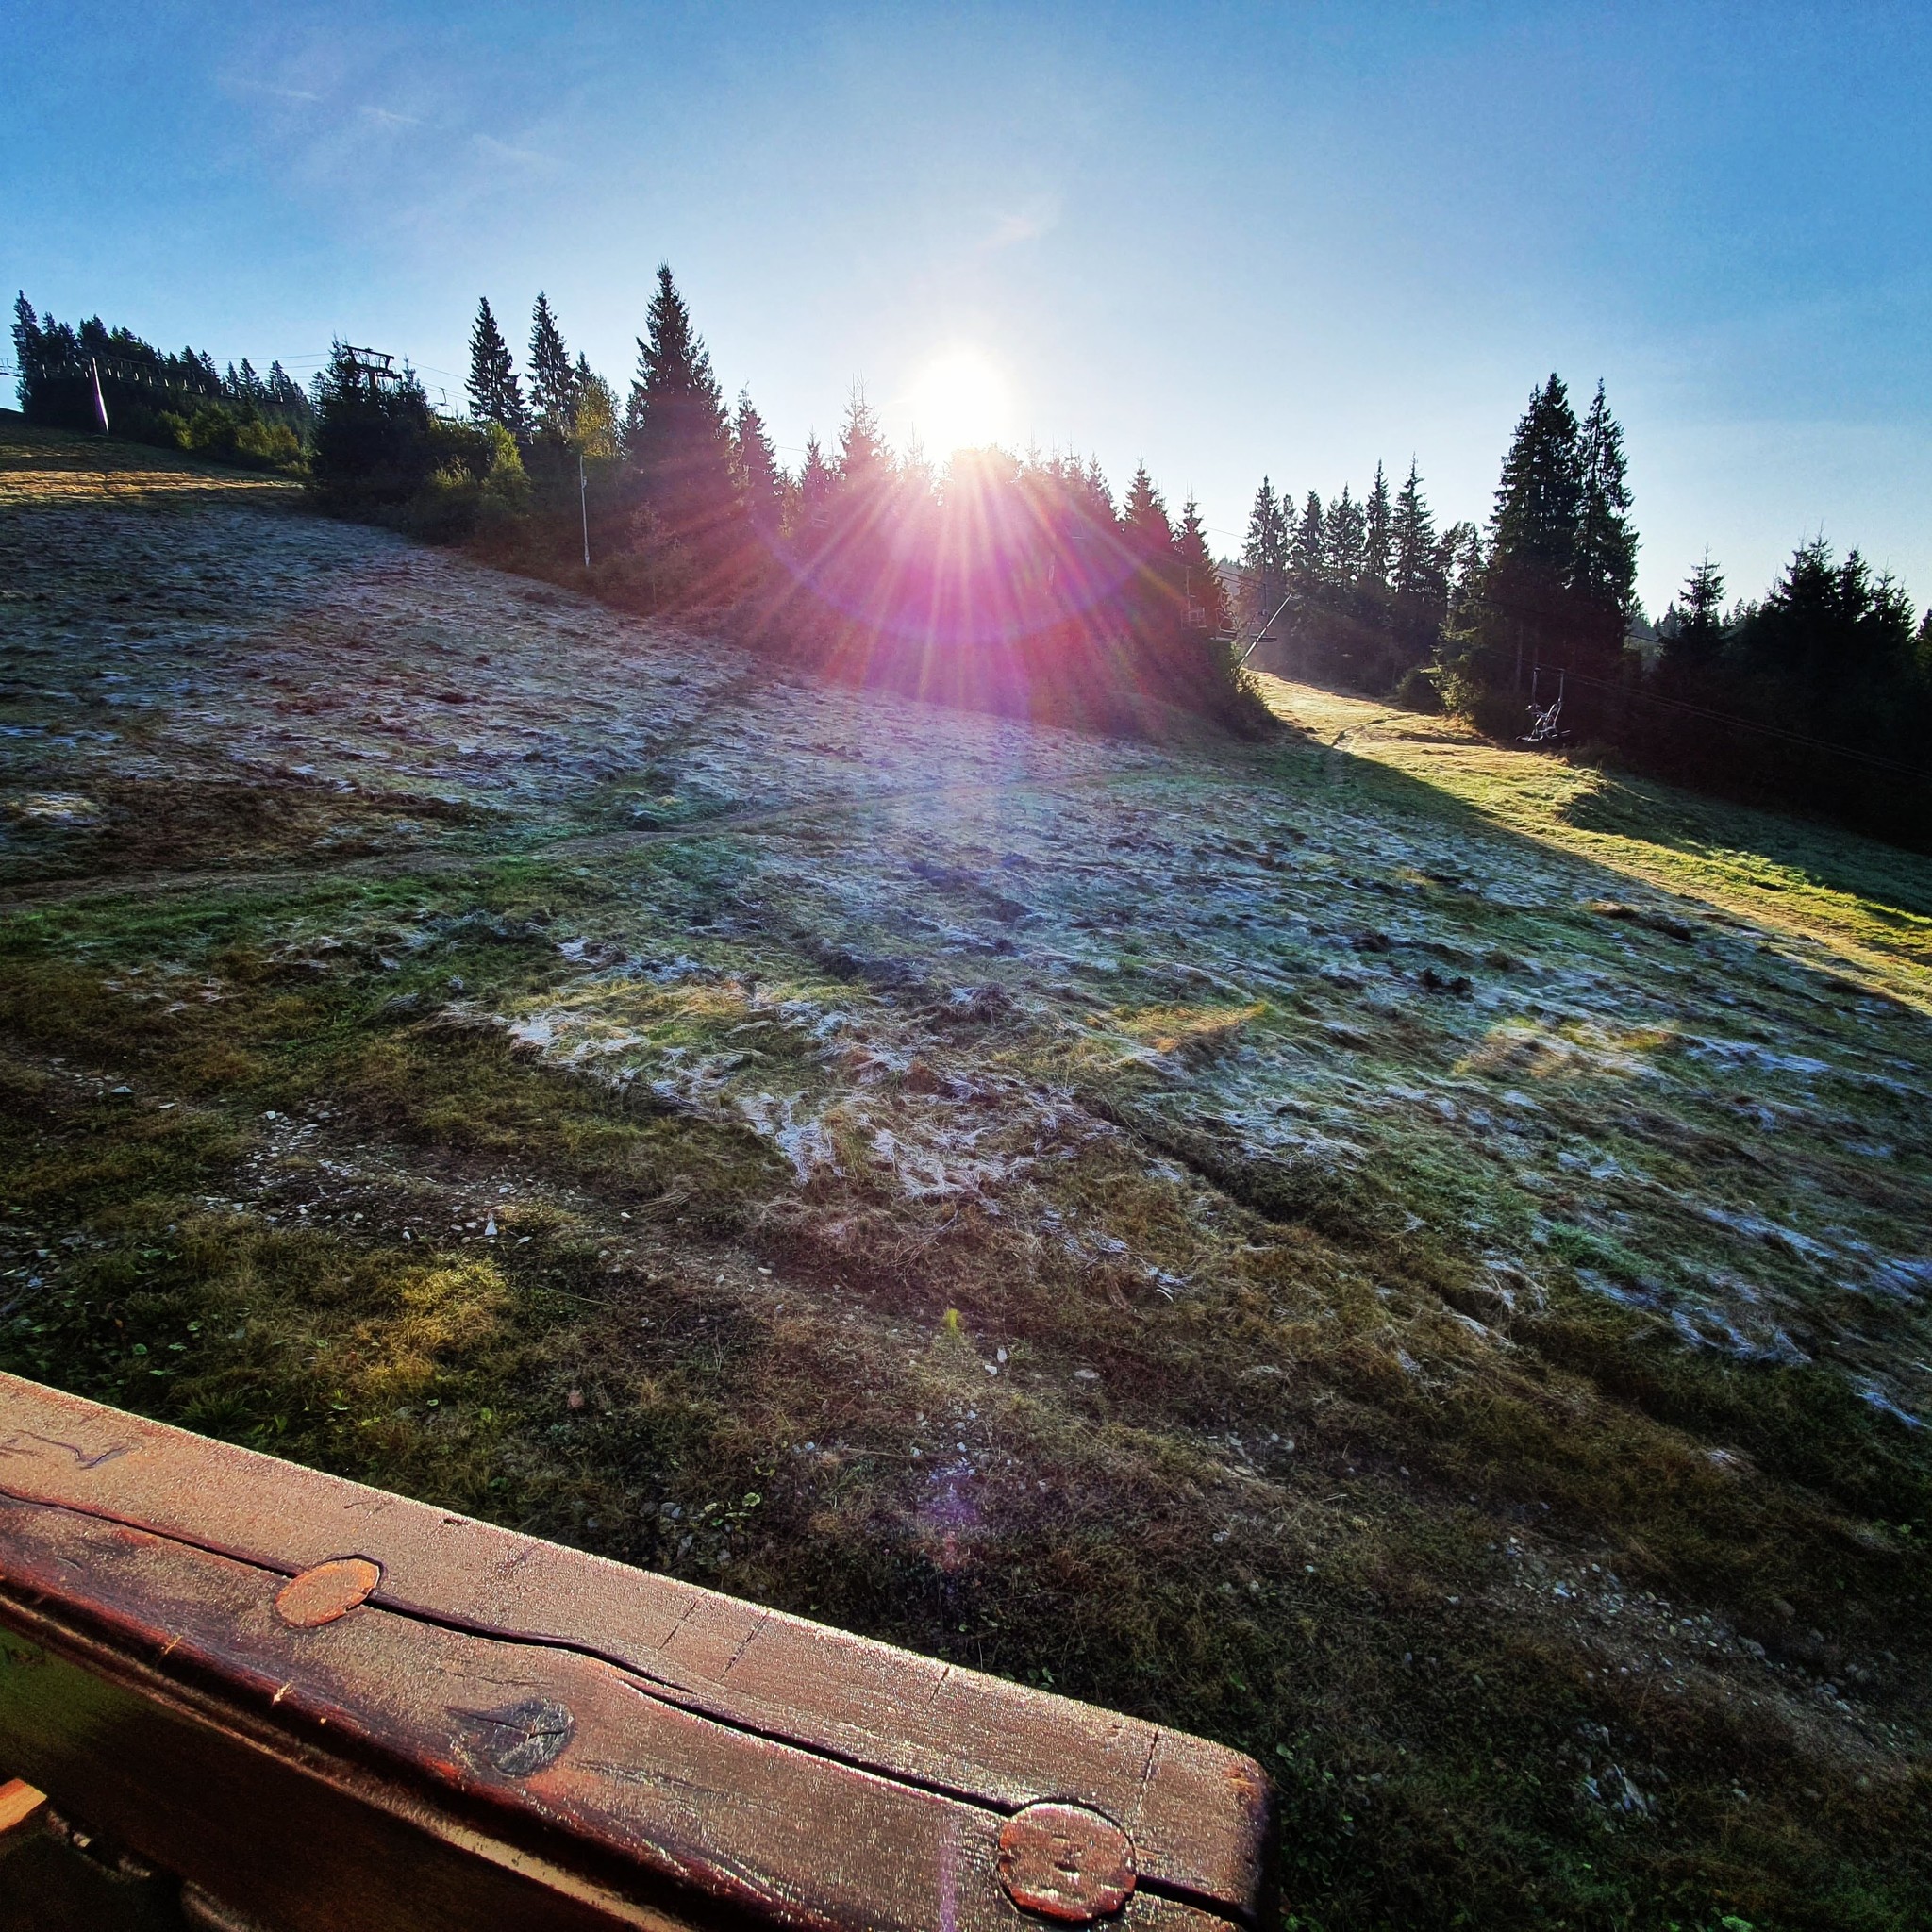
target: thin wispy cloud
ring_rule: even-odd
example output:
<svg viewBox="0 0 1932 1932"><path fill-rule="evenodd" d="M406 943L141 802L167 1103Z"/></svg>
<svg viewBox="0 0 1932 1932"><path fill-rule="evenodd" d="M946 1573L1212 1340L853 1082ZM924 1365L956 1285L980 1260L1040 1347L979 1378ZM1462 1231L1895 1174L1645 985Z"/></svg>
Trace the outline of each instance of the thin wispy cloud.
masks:
<svg viewBox="0 0 1932 1932"><path fill-rule="evenodd" d="M324 96L310 91L279 86L243 77L227 76L223 84L237 91L265 94L275 98L308 104L321 105Z"/></svg>
<svg viewBox="0 0 1932 1932"><path fill-rule="evenodd" d="M478 152L491 158L540 169L553 169L560 165L558 158L550 155L505 142L491 136L480 133L473 136L473 142Z"/></svg>
<svg viewBox="0 0 1932 1932"><path fill-rule="evenodd" d="M1042 195L1000 215L981 244L986 251L995 251L1041 239L1058 225L1062 208L1058 196Z"/></svg>

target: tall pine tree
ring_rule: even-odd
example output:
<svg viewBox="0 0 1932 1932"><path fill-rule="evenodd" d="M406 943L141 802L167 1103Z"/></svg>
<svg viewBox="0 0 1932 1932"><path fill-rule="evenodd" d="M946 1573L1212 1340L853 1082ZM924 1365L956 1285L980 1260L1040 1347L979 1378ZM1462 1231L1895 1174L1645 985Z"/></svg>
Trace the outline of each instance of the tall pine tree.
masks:
<svg viewBox="0 0 1932 1932"><path fill-rule="evenodd" d="M1621 650L1634 606L1638 539L1629 518L1632 497L1627 483L1622 429L1607 408L1604 384L1600 381L1578 435L1579 498L1570 584L1584 608L1597 649L1610 654Z"/></svg>
<svg viewBox="0 0 1932 1932"><path fill-rule="evenodd" d="M1137 563L1144 567L1173 563L1175 538L1161 494L1154 486L1144 462L1138 465L1123 504L1122 520L1124 538Z"/></svg>
<svg viewBox="0 0 1932 1932"><path fill-rule="evenodd" d="M1578 602L1572 591L1584 488L1578 425L1562 379L1555 374L1533 392L1506 455L1492 509L1488 561L1475 633L1454 669L1453 701L1473 708L1481 694L1507 694L1512 704L1532 688L1534 665L1567 665L1582 641ZM1506 711L1501 709L1484 719L1492 728L1501 726Z"/></svg>
<svg viewBox="0 0 1932 1932"><path fill-rule="evenodd" d="M763 421L746 390L740 392L733 425L733 444L738 488L753 528L768 541L778 535L783 508L784 488L774 448Z"/></svg>
<svg viewBox="0 0 1932 1932"><path fill-rule="evenodd" d="M567 444L571 438L576 400L575 375L567 347L545 293L540 291L533 309L529 354L530 404L538 435L558 445Z"/></svg>
<svg viewBox="0 0 1932 1932"><path fill-rule="evenodd" d="M668 532L696 548L708 563L718 564L737 549L741 515L735 481L730 425L707 349L695 332L668 264L660 264L644 338L638 339L639 359L626 414L625 450L647 502Z"/></svg>
<svg viewBox="0 0 1932 1932"><path fill-rule="evenodd" d="M837 491L837 477L826 460L815 432L808 434L799 475L791 494L791 512L787 534L798 549L809 553L823 543L830 524L832 502Z"/></svg>
<svg viewBox="0 0 1932 1932"><path fill-rule="evenodd" d="M1567 585L1574 563L1583 483L1579 428L1564 385L1554 372L1545 385L1533 391L1527 409L1516 427L1504 465L1492 512L1490 546L1493 564L1529 566Z"/></svg>
<svg viewBox="0 0 1932 1932"><path fill-rule="evenodd" d="M1392 509L1391 539L1392 548L1391 587L1399 597L1424 601L1440 595L1444 588L1443 574L1430 511L1423 495L1418 467L1414 460Z"/></svg>
<svg viewBox="0 0 1932 1932"><path fill-rule="evenodd" d="M1289 592L1290 540L1289 518L1265 475L1251 511L1242 560L1247 578L1247 622L1258 630L1278 609Z"/></svg>
<svg viewBox="0 0 1932 1932"><path fill-rule="evenodd" d="M1725 638L1723 606L1725 586L1724 578L1707 552L1700 565L1693 570L1680 594L1682 602L1664 641L1663 665L1670 674L1703 674L1715 667Z"/></svg>
<svg viewBox="0 0 1932 1932"><path fill-rule="evenodd" d="M1362 577L1374 588L1385 589L1389 586L1391 564L1391 516L1390 493L1383 465L1378 460L1373 485L1364 506L1365 523Z"/></svg>
<svg viewBox="0 0 1932 1932"><path fill-rule="evenodd" d="M1184 573L1184 591L1188 598L1190 621L1197 630L1219 636L1232 628L1226 591L1211 552L1197 500L1191 494L1185 503L1180 525L1174 540L1175 556Z"/></svg>
<svg viewBox="0 0 1932 1932"><path fill-rule="evenodd" d="M1364 510L1353 498L1349 487L1345 484L1341 495L1330 508L1326 520L1327 575L1331 587L1344 593L1357 589L1366 571L1367 520Z"/></svg>
<svg viewBox="0 0 1932 1932"><path fill-rule="evenodd" d="M481 298L470 339L471 366L468 386L473 418L480 423L495 423L518 438L527 433L527 418L512 355L501 332L487 297Z"/></svg>
<svg viewBox="0 0 1932 1932"><path fill-rule="evenodd" d="M894 464L874 408L870 403L862 381L852 388L842 424L837 469L841 501L847 517L870 515L892 482Z"/></svg>
<svg viewBox="0 0 1932 1932"><path fill-rule="evenodd" d="M1390 514L1391 588L1390 630L1400 675L1408 669L1422 664L1434 655L1448 613L1448 582L1444 560L1422 489L1418 467L1412 458L1410 468Z"/></svg>
<svg viewBox="0 0 1932 1932"><path fill-rule="evenodd" d="M1309 490L1291 544L1290 565L1291 585L1298 603L1307 607L1318 600L1328 583L1328 546L1324 508L1318 491Z"/></svg>

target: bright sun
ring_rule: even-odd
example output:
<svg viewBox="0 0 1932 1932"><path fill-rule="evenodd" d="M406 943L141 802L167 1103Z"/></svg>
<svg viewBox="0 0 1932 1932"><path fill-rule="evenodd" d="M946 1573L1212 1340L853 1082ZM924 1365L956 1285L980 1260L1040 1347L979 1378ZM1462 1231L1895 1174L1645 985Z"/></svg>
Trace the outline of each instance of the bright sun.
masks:
<svg viewBox="0 0 1932 1932"><path fill-rule="evenodd" d="M915 378L907 400L913 428L929 455L942 461L957 449L982 445L996 441L1003 431L1008 405L1008 388L1000 371L983 353L970 346L949 348L926 363Z"/></svg>

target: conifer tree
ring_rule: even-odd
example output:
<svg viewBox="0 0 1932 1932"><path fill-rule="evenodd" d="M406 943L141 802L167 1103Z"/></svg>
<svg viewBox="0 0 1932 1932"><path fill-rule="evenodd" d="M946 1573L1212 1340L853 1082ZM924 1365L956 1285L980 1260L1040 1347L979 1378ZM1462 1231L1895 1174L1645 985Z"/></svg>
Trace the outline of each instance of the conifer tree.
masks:
<svg viewBox="0 0 1932 1932"><path fill-rule="evenodd" d="M1422 600L1439 597L1445 586L1431 516L1422 492L1418 467L1412 458L1410 470L1393 507L1391 533L1392 550L1391 587L1398 597Z"/></svg>
<svg viewBox="0 0 1932 1932"><path fill-rule="evenodd" d="M527 420L512 355L502 335L488 299L481 297L470 339L471 367L467 384L473 417L479 422L496 423L516 437L527 432Z"/></svg>
<svg viewBox="0 0 1932 1932"><path fill-rule="evenodd" d="M436 465L431 418L421 383L407 363L397 379L379 382L366 376L353 351L338 341L333 344L329 363L315 381L316 420L312 461L313 476L325 498L351 504L404 503L426 481Z"/></svg>
<svg viewBox="0 0 1932 1932"><path fill-rule="evenodd" d="M22 290L17 296L11 333L15 366L18 371L17 397L24 411L32 414L32 394L42 363L42 334L36 314Z"/></svg>
<svg viewBox="0 0 1932 1932"><path fill-rule="evenodd" d="M794 493L793 517L789 533L801 547L809 551L822 541L830 521L832 501L837 491L837 478L824 458L815 432L809 433Z"/></svg>
<svg viewBox="0 0 1932 1932"><path fill-rule="evenodd" d="M1493 503L1479 616L1455 672L1456 703L1469 708L1483 694L1509 693L1511 703L1530 687L1533 666L1548 660L1567 665L1577 647L1591 641L1581 604L1573 588L1583 492L1583 470L1577 423L1560 376L1554 374L1535 391L1513 433Z"/></svg>
<svg viewBox="0 0 1932 1932"><path fill-rule="evenodd" d="M1362 507L1355 502L1346 484L1341 495L1330 508L1325 522L1327 562L1327 580L1331 587L1344 593L1355 590L1360 584L1366 569L1367 520Z"/></svg>
<svg viewBox="0 0 1932 1932"><path fill-rule="evenodd" d="M1110 526L1115 523L1116 515L1111 490L1099 459L1095 458L1090 458L1086 472L1086 483L1089 502L1094 508L1102 522Z"/></svg>
<svg viewBox="0 0 1932 1932"><path fill-rule="evenodd" d="M746 390L740 391L733 426L733 447L739 491L753 527L768 540L778 534L783 508L783 486L775 451L762 419Z"/></svg>
<svg viewBox="0 0 1932 1932"><path fill-rule="evenodd" d="M1724 641L1723 600L1725 587L1724 578L1707 552L1700 565L1693 570L1681 591L1682 605L1666 637L1663 662L1673 672L1705 672L1715 664Z"/></svg>
<svg viewBox="0 0 1932 1932"><path fill-rule="evenodd" d="M841 427L837 471L841 500L853 508L868 505L891 483L894 465L875 411L861 382L853 386Z"/></svg>
<svg viewBox="0 0 1932 1932"><path fill-rule="evenodd" d="M1622 429L1607 409L1604 384L1600 381L1578 436L1579 500L1570 586L1597 619L1604 644L1620 650L1633 606L1638 540L1628 515L1632 499L1627 484Z"/></svg>
<svg viewBox="0 0 1932 1932"><path fill-rule="evenodd" d="M1174 548L1174 535L1161 494L1154 486L1143 461L1138 466L1123 504L1122 524L1126 542L1137 562L1146 565L1172 561Z"/></svg>
<svg viewBox="0 0 1932 1932"><path fill-rule="evenodd" d="M1291 549L1291 576L1296 598L1306 606L1318 598L1328 581L1328 547L1324 508L1318 491L1309 490Z"/></svg>
<svg viewBox="0 0 1932 1932"><path fill-rule="evenodd" d="M1275 495L1270 479L1264 475L1251 512L1242 559L1248 581L1247 596L1253 607L1247 620L1257 627L1265 624L1280 607L1289 591L1290 540L1289 518Z"/></svg>
<svg viewBox="0 0 1932 1932"><path fill-rule="evenodd" d="M1414 460L1391 508L1389 629L1396 663L1394 677L1434 656L1448 613L1449 589L1445 561L1421 486L1418 467Z"/></svg>
<svg viewBox="0 0 1932 1932"><path fill-rule="evenodd" d="M1185 502L1181 523L1174 540L1174 553L1184 574L1184 591L1191 608L1190 617L1199 616L1196 627L1217 636L1231 629L1231 620L1225 589L1208 543L1197 499L1191 494Z"/></svg>
<svg viewBox="0 0 1932 1932"><path fill-rule="evenodd" d="M1362 575L1370 585L1379 590L1389 586L1391 561L1391 499L1383 465L1378 460L1372 488L1364 506L1365 525Z"/></svg>
<svg viewBox="0 0 1932 1932"><path fill-rule="evenodd" d="M538 434L559 445L569 442L576 397L575 373L567 347L545 293L540 291L533 309L529 355L531 409Z"/></svg>
<svg viewBox="0 0 1932 1932"><path fill-rule="evenodd" d="M1574 563L1583 482L1578 425L1561 379L1553 373L1545 385L1534 391L1506 457L1492 513L1490 547L1494 563L1535 567L1567 584Z"/></svg>
<svg viewBox="0 0 1932 1932"><path fill-rule="evenodd" d="M708 561L717 562L734 545L741 508L737 498L729 422L705 344L692 328L690 314L667 264L660 264L647 320L647 335L638 340L639 362L626 414L625 451L648 503L669 532L708 551Z"/></svg>
<svg viewBox="0 0 1932 1932"><path fill-rule="evenodd" d="M1443 532L1438 546L1439 564L1449 588L1449 614L1444 630L1458 633L1468 631L1475 623L1489 560L1478 527L1472 522L1459 521Z"/></svg>

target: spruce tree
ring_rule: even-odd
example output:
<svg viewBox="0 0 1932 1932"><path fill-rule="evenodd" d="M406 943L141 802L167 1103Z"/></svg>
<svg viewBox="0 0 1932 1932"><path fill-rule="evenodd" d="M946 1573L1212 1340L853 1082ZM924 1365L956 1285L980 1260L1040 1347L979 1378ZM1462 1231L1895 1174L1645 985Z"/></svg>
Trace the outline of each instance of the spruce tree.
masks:
<svg viewBox="0 0 1932 1932"><path fill-rule="evenodd" d="M1532 566L1567 584L1574 562L1584 484L1578 425L1561 379L1553 373L1546 385L1534 391L1506 457L1492 511L1490 549L1496 564Z"/></svg>
<svg viewBox="0 0 1932 1932"><path fill-rule="evenodd" d="M1355 502L1346 484L1341 495L1330 508L1325 524L1328 581L1333 588L1344 593L1357 590L1366 571L1367 520L1363 508Z"/></svg>
<svg viewBox="0 0 1932 1932"><path fill-rule="evenodd" d="M1225 589L1208 543L1197 500L1191 494L1185 502L1181 523L1174 540L1174 553L1184 574L1184 588L1191 608L1191 619L1198 615L1197 628L1217 636L1231 629L1231 620Z"/></svg>
<svg viewBox="0 0 1932 1932"><path fill-rule="evenodd" d="M1445 530L1438 545L1439 565L1448 586L1449 612L1444 630L1463 633L1475 624L1489 560L1478 527L1471 521L1459 521Z"/></svg>
<svg viewBox="0 0 1932 1932"><path fill-rule="evenodd" d="M1383 465L1378 460L1373 485L1365 505L1365 534L1362 575L1373 588L1385 589L1389 586L1391 564L1391 533L1390 494Z"/></svg>
<svg viewBox="0 0 1932 1932"><path fill-rule="evenodd" d="M35 391L42 368L42 332L34 310L22 291L17 297L11 333L15 366L18 371L17 397L23 410L30 417L34 414Z"/></svg>
<svg viewBox="0 0 1932 1932"><path fill-rule="evenodd" d="M841 443L837 468L841 500L854 510L871 505L892 479L893 462L876 414L860 381L851 390L841 433Z"/></svg>
<svg viewBox="0 0 1932 1932"><path fill-rule="evenodd" d="M768 540L778 534L783 508L783 483L774 449L760 414L753 404L747 390L740 391L733 426L733 446L739 490L753 527Z"/></svg>
<svg viewBox="0 0 1932 1932"><path fill-rule="evenodd" d="M1676 611L1676 621L1666 639L1663 662L1673 672L1704 672L1715 665L1724 640L1723 602L1725 588L1724 577L1707 553L1702 562L1693 570L1681 591L1682 606Z"/></svg>
<svg viewBox="0 0 1932 1932"><path fill-rule="evenodd" d="M1174 552L1174 535L1161 494L1153 484L1143 461L1137 467L1122 508L1122 523L1124 539L1137 562L1143 565L1171 562Z"/></svg>
<svg viewBox="0 0 1932 1932"><path fill-rule="evenodd" d="M1607 409L1604 384L1600 381L1578 436L1579 500L1570 585L1593 616L1602 646L1620 650L1633 606L1638 540L1628 515L1632 499L1627 484L1622 429Z"/></svg>
<svg viewBox="0 0 1932 1932"><path fill-rule="evenodd" d="M793 513L789 534L805 550L815 548L829 526L832 502L837 491L837 478L826 461L815 432L809 434L793 496Z"/></svg>
<svg viewBox="0 0 1932 1932"><path fill-rule="evenodd" d="M575 372L565 341L544 292L540 291L533 309L529 355L531 408L538 434L558 445L569 442L576 398Z"/></svg>
<svg viewBox="0 0 1932 1932"><path fill-rule="evenodd" d="M1391 568L1391 587L1398 597L1417 600L1431 599L1442 593L1443 575L1431 516L1422 492L1418 467L1412 458L1410 469L1393 508L1391 531L1392 559Z"/></svg>
<svg viewBox="0 0 1932 1932"><path fill-rule="evenodd" d="M1427 660L1434 654L1448 612L1448 582L1442 555L1422 491L1418 467L1414 460L1391 512L1389 632L1394 655L1391 681L1398 681L1406 671Z"/></svg>
<svg viewBox="0 0 1932 1932"><path fill-rule="evenodd" d="M1579 645L1592 641L1584 608L1573 590L1583 492L1583 465L1576 420L1560 377L1554 374L1533 392L1506 456L1492 508L1488 563L1474 632L1455 671L1458 703L1474 705L1481 693L1518 695L1530 690L1533 667L1547 660L1568 665ZM1500 709L1489 721L1500 724Z"/></svg>
<svg viewBox="0 0 1932 1932"><path fill-rule="evenodd" d="M1307 605L1318 599L1328 582L1328 547L1324 508L1319 493L1310 489L1292 541L1290 565L1292 589L1299 602Z"/></svg>
<svg viewBox="0 0 1932 1932"><path fill-rule="evenodd" d="M480 423L496 423L516 437L527 432L527 420L512 355L502 335L488 299L481 297L470 339L471 369L467 384L473 418Z"/></svg>
<svg viewBox="0 0 1932 1932"><path fill-rule="evenodd" d="M1265 475L1251 511L1242 560L1247 576L1248 621L1257 628L1267 623L1288 595L1290 554L1289 517L1274 491L1271 481Z"/></svg>
<svg viewBox="0 0 1932 1932"><path fill-rule="evenodd" d="M660 264L647 320L647 335L638 341L639 359L626 414L625 452L649 505L669 532L707 552L708 562L720 562L736 544L741 508L736 491L730 425L706 346L692 328L690 314L667 264Z"/></svg>

